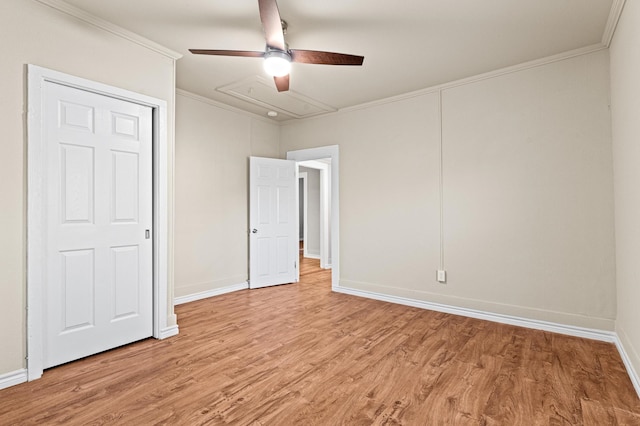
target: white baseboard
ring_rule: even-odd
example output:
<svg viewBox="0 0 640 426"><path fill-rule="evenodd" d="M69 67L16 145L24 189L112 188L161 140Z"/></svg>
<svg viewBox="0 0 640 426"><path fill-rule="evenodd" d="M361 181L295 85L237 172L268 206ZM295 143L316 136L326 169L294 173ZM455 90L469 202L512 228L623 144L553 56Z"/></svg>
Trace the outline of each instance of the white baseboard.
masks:
<svg viewBox="0 0 640 426"><path fill-rule="evenodd" d="M616 336L615 344L621 357L631 381L637 393L640 399L640 376L634 367L630 357L621 338L622 337L626 338L625 334L620 329Z"/></svg>
<svg viewBox="0 0 640 426"><path fill-rule="evenodd" d="M247 289L249 288L248 282L238 284L224 287L220 288L178 297L174 298L174 305L178 305L195 301L224 294Z"/></svg>
<svg viewBox="0 0 640 426"><path fill-rule="evenodd" d="M320 255L313 254L307 253L302 255L304 256L302 257L313 259L317 259L317 260L321 259Z"/></svg>
<svg viewBox="0 0 640 426"><path fill-rule="evenodd" d="M27 371L26 369L21 369L16 371L0 375L0 389L4 389L13 386L26 382L28 378Z"/></svg>
<svg viewBox="0 0 640 426"><path fill-rule="evenodd" d="M160 330L160 334L157 338L161 340L164 339L174 336L179 334L179 327L178 325L174 325L162 329Z"/></svg>
<svg viewBox="0 0 640 426"><path fill-rule="evenodd" d="M346 294L414 307L484 320L529 328L607 342L614 343L618 340L615 332L609 331L592 329L537 320L470 309L394 296L342 287L333 287L333 291Z"/></svg>

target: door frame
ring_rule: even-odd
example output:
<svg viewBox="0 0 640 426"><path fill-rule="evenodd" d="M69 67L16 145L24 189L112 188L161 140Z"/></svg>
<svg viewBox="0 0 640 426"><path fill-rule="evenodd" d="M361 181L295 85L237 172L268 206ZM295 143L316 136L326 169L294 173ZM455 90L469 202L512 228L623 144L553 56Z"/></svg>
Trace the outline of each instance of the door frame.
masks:
<svg viewBox="0 0 640 426"><path fill-rule="evenodd" d="M27 96L28 106L27 129L27 264L27 316L26 320L27 350L27 375L29 381L41 378L43 371L43 350L44 346L43 305L42 293L45 280L46 242L47 227L46 222L47 205L44 198L46 170L44 123L44 84L55 83L152 108L153 134L152 148L153 192L153 337L161 339L178 334L178 325L169 325L168 263L169 235L168 209L169 205L167 105L166 101L30 64L27 67Z"/></svg>
<svg viewBox="0 0 640 426"><path fill-rule="evenodd" d="M331 177L330 181L331 193L331 257L332 281L332 290L339 287L340 268L339 235L340 228L339 221L339 145L333 145L321 147L289 151L286 154L286 158L297 162L330 158L331 160Z"/></svg>

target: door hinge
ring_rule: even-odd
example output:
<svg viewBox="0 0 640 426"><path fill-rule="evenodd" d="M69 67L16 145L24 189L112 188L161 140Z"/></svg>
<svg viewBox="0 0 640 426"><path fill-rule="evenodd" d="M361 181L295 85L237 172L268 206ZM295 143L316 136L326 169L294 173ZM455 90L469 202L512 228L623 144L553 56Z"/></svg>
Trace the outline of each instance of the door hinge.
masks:
<svg viewBox="0 0 640 426"><path fill-rule="evenodd" d="M294 261L294 269L297 269L297 261Z"/></svg>

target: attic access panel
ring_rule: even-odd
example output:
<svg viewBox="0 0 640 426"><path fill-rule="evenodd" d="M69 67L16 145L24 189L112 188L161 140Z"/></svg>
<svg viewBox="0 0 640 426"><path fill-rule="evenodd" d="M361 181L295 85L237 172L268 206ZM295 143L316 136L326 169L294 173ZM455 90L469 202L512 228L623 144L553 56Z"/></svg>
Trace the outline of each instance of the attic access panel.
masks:
<svg viewBox="0 0 640 426"><path fill-rule="evenodd" d="M262 107L277 111L295 118L305 118L320 114L336 111L336 109L291 90L279 93L275 88L272 81L257 75L237 82L217 88L216 90Z"/></svg>

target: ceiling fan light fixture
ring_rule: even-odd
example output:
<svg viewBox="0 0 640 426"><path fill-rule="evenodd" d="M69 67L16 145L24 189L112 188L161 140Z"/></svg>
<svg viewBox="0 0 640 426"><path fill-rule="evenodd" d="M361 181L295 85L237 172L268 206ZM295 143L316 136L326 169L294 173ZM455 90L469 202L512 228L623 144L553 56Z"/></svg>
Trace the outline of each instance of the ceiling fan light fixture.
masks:
<svg viewBox="0 0 640 426"><path fill-rule="evenodd" d="M259 51L205 49L188 49L194 54L241 57L262 58L265 71L269 76L273 77L277 92L289 91L291 62L310 64L337 65L352 65L359 66L363 64L364 57L360 56L333 52L296 49L289 49L284 37L289 25L281 18L276 0L258 0L258 7L266 42L265 52Z"/></svg>
<svg viewBox="0 0 640 426"><path fill-rule="evenodd" d="M291 69L291 56L287 52L276 50L270 50L265 53L263 66L266 73L271 76L276 77L281 77L285 76L289 74Z"/></svg>

